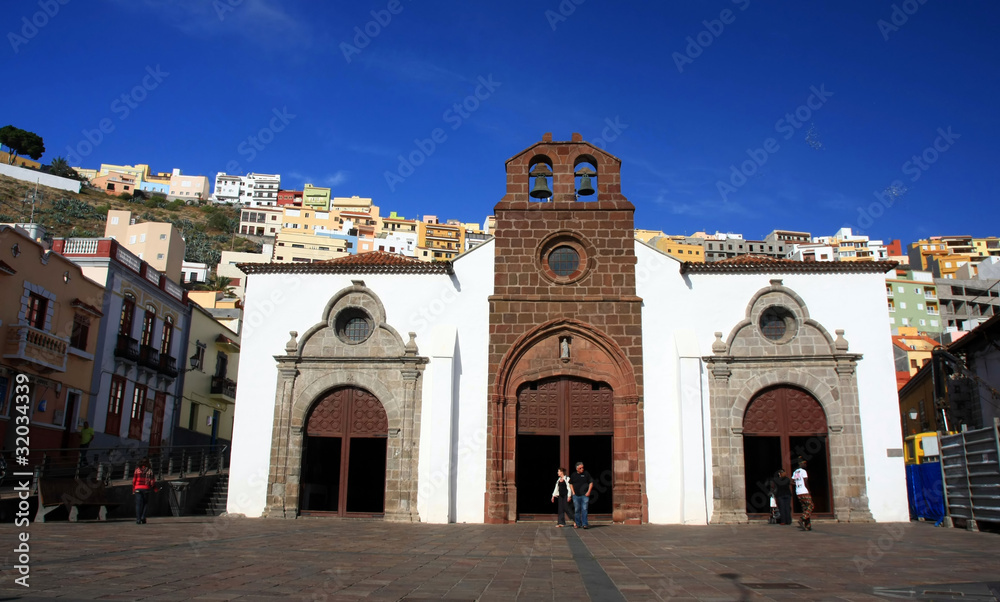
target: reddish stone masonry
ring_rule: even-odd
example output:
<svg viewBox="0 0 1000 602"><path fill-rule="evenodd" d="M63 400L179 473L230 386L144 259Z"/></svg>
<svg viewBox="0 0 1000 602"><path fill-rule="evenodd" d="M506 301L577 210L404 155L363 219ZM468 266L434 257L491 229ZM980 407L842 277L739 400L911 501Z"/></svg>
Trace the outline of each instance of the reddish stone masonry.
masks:
<svg viewBox="0 0 1000 602"><path fill-rule="evenodd" d="M488 457L485 509L487 523L505 523L517 520L515 461L517 426L517 390L523 384L551 376L574 376L607 383L613 390L613 462L614 496L613 521L637 524L648 520L644 478L641 301L635 290L634 207L620 192L620 160L585 141L576 133L569 142L553 142L548 133L542 140L506 162L507 193L495 207L496 227L495 289L490 301ZM548 252L561 245L568 245L580 254L580 265L576 272L560 278L546 263ZM529 195L532 185L530 173L541 163L551 169L552 198L540 202ZM596 196L576 198L574 173L583 161L596 169ZM571 358L560 358L560 339L568 337L574 342Z"/></svg>

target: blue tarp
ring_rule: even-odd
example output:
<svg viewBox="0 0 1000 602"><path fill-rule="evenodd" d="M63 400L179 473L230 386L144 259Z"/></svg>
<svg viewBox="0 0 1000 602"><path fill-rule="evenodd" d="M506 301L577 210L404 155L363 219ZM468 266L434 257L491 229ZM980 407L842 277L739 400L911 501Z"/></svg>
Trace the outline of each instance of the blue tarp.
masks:
<svg viewBox="0 0 1000 602"><path fill-rule="evenodd" d="M916 465L906 465L906 471L910 519L921 519L932 520L936 523L940 523L945 516L945 507L941 468L941 464L937 462Z"/></svg>

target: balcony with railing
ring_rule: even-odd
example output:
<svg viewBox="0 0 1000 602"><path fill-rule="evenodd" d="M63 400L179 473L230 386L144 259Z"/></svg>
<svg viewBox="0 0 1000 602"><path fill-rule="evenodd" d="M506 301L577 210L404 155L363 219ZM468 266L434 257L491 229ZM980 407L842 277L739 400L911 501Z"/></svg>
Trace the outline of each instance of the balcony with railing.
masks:
<svg viewBox="0 0 1000 602"><path fill-rule="evenodd" d="M160 354L159 361L158 372L170 378L176 378L178 375L178 371L176 365L176 360L175 358L165 354Z"/></svg>
<svg viewBox="0 0 1000 602"><path fill-rule="evenodd" d="M126 335L118 334L116 345L114 352L114 357L124 359L133 362L137 362L139 358L139 345L137 340Z"/></svg>
<svg viewBox="0 0 1000 602"><path fill-rule="evenodd" d="M28 363L43 371L52 371L65 372L69 340L27 325L9 325L7 331L6 344L4 348L4 359Z"/></svg>
<svg viewBox="0 0 1000 602"><path fill-rule="evenodd" d="M932 300L936 300L937 298L936 292L932 290L925 290L924 295L925 299Z"/></svg>
<svg viewBox="0 0 1000 602"><path fill-rule="evenodd" d="M237 383L230 379L220 376L213 376L211 383L210 393L212 397L233 403L235 402L236 391Z"/></svg>
<svg viewBox="0 0 1000 602"><path fill-rule="evenodd" d="M143 366L158 371L160 367L160 352L155 348L148 345L139 345L139 356L138 363Z"/></svg>

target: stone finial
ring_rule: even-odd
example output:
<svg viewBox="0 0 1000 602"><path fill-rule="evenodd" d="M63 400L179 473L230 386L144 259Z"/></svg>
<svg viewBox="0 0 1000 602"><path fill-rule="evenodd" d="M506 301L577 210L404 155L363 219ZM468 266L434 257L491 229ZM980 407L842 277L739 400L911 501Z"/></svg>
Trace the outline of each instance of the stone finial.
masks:
<svg viewBox="0 0 1000 602"><path fill-rule="evenodd" d="M405 344L404 351L404 356L417 356L418 349L415 340L416 336L416 332L409 332L409 341Z"/></svg>
<svg viewBox="0 0 1000 602"><path fill-rule="evenodd" d="M357 289L361 289L365 288L365 282L362 280L351 280L353 287Z"/></svg>
<svg viewBox="0 0 1000 602"><path fill-rule="evenodd" d="M285 348L287 354L291 355L296 353L298 349L298 345L297 341L298 331L290 331L290 340L286 343Z"/></svg>
<svg viewBox="0 0 1000 602"><path fill-rule="evenodd" d="M838 329L834 331L837 336L834 344L837 351L846 352L849 347L849 343L843 336L846 330L842 329Z"/></svg>
<svg viewBox="0 0 1000 602"><path fill-rule="evenodd" d="M769 282L772 287L779 287L783 285L783 280L781 279L773 279L769 280Z"/></svg>
<svg viewBox="0 0 1000 602"><path fill-rule="evenodd" d="M714 332L716 339L713 343L712 348L713 353L718 354L723 354L727 351L727 347L726 343L722 340L723 332Z"/></svg>

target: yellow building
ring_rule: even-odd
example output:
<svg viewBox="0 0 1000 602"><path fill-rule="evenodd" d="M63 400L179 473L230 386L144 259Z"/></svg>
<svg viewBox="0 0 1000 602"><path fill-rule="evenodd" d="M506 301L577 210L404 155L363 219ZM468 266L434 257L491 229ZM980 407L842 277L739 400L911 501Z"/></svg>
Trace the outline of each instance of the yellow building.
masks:
<svg viewBox="0 0 1000 602"><path fill-rule="evenodd" d="M989 237L985 238L973 238L972 241L974 252L979 255L984 257L991 256L1000 256L1000 238L996 237Z"/></svg>
<svg viewBox="0 0 1000 602"><path fill-rule="evenodd" d="M407 233L417 233L418 229L418 221L404 218L393 211L389 216L382 219L382 227L381 232L394 233L394 232Z"/></svg>
<svg viewBox="0 0 1000 602"><path fill-rule="evenodd" d="M17 156L12 165L31 169L40 169L42 165L38 162L21 156ZM10 155L5 151L0 151L0 162L5 165L7 165L10 159Z"/></svg>
<svg viewBox="0 0 1000 602"><path fill-rule="evenodd" d="M339 234L330 236L299 230L282 229L277 236L274 249L273 263L305 262L310 263L343 257L351 254L355 249L357 237L351 237Z"/></svg>
<svg viewBox="0 0 1000 602"><path fill-rule="evenodd" d="M90 182L99 176L99 172L95 169L88 169L80 167L72 167L79 175L87 181Z"/></svg>
<svg viewBox="0 0 1000 602"><path fill-rule="evenodd" d="M325 211L329 211L331 203L331 188L316 187L306 182L303 189L303 197L302 205L316 210Z"/></svg>
<svg viewBox="0 0 1000 602"><path fill-rule="evenodd" d="M151 222L132 223L130 211L109 210L104 237L115 239L133 253L156 269L166 274L169 279L176 283L181 282L181 274L185 251L185 243L178 229L169 223Z"/></svg>
<svg viewBox="0 0 1000 602"><path fill-rule="evenodd" d="M196 303L191 303L192 312L189 340L186 358L191 368L185 375L178 426L174 439L177 445L196 445L228 443L232 440L240 346L240 336L212 317L211 313Z"/></svg>
<svg viewBox="0 0 1000 602"><path fill-rule="evenodd" d="M660 230L637 229L633 232L636 239L648 244L652 238L666 236L664 232Z"/></svg>
<svg viewBox="0 0 1000 602"><path fill-rule="evenodd" d="M418 223L418 240L416 252L416 258L425 261L437 261L453 259L464 250L464 230L461 224L455 223L440 224L435 216L424 216L424 220Z"/></svg>
<svg viewBox="0 0 1000 602"><path fill-rule="evenodd" d="M138 164L133 166L127 165L122 165L104 164L102 163L98 171L97 176L103 176L107 175L111 172L115 172L122 173L134 176L136 180L137 189L143 182L147 180L150 174L150 169L148 165L142 164Z"/></svg>
<svg viewBox="0 0 1000 602"><path fill-rule="evenodd" d="M704 246L700 243L686 242L689 240L685 237L664 236L654 236L645 242L650 245L665 253L675 257L681 261L701 263L705 262L704 253Z"/></svg>
<svg viewBox="0 0 1000 602"><path fill-rule="evenodd" d="M4 250L0 264L0 380L0 448L11 450L15 447L13 423L19 412L11 407L16 399L13 393L19 375L28 375L31 381L27 384L32 450L79 446L79 429L89 409L95 358L104 302L104 287L84 276L80 267L60 254L47 251L22 230L0 225L0 249Z"/></svg>

